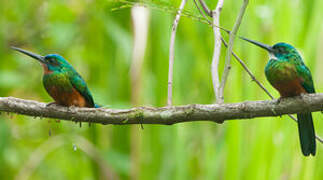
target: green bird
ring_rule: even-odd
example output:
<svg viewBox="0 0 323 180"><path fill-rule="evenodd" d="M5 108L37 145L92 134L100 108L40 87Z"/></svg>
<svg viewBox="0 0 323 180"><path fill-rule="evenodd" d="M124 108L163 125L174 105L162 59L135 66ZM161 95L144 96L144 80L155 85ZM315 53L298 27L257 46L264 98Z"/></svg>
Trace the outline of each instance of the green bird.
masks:
<svg viewBox="0 0 323 180"><path fill-rule="evenodd" d="M241 37L242 39L247 41L260 47L268 51L270 55L270 58L265 68L265 75L270 84L280 93L281 98L287 97L298 96L302 94L311 93L315 93L315 90L310 70L306 66L303 61L302 58L295 48L291 45L286 43L278 43L272 46L267 45L259 42ZM315 133L312 116L313 115L309 112L305 113L297 113L298 125L298 129L302 153L306 156L312 155L315 156L316 152L316 148Z"/></svg>
<svg viewBox="0 0 323 180"><path fill-rule="evenodd" d="M95 104L92 96L84 80L79 74L62 56L55 54L51 54L44 56L38 55L33 53L16 47L11 48L15 50L31 57L35 59L40 62L43 67L44 71L43 78L43 84L46 90L50 96L54 99L54 103L60 105L64 106L91 107L100 107Z"/></svg>

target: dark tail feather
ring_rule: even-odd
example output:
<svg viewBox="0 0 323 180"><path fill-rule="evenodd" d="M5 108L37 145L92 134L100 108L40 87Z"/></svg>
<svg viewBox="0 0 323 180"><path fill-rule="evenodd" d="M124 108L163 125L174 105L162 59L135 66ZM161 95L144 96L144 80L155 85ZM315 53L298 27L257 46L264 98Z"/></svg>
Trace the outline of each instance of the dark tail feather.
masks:
<svg viewBox="0 0 323 180"><path fill-rule="evenodd" d="M297 113L298 125L298 129L299 133L300 141L302 152L305 156L309 156L311 153L314 157L316 152L316 147L315 134L313 122L311 113L299 113L298 115Z"/></svg>

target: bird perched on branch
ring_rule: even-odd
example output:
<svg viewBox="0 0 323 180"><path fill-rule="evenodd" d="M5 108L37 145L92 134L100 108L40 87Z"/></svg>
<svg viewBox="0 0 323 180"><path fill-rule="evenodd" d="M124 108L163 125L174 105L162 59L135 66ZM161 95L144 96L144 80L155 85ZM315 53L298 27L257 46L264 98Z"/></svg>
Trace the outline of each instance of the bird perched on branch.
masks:
<svg viewBox="0 0 323 180"><path fill-rule="evenodd" d="M291 45L286 43L278 43L272 46L267 45L259 42L241 37L242 39L247 41L260 47L268 51L270 55L270 58L265 68L265 74L267 79L274 88L279 91L281 97L280 98L296 96L303 94L310 93L315 93L314 86L310 70L306 66L303 61L302 58L295 48ZM299 135L302 152L306 156L312 155L315 156L316 150L315 134L311 111L304 113L297 113Z"/></svg>
<svg viewBox="0 0 323 180"><path fill-rule="evenodd" d="M38 55L33 53L16 47L11 48L15 50L31 57L35 59L40 62L43 67L44 71L43 78L43 84L46 90L50 96L54 99L54 103L60 105L64 106L91 107L99 107L94 102L91 94L85 82L79 74L62 56L55 54L51 54L44 56Z"/></svg>

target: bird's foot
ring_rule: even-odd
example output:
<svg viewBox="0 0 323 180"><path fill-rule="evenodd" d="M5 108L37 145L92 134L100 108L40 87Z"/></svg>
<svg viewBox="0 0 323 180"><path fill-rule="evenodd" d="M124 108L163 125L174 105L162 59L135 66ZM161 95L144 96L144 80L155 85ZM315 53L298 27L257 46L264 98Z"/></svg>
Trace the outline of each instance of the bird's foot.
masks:
<svg viewBox="0 0 323 180"><path fill-rule="evenodd" d="M54 105L56 106L59 105L55 102L49 102L51 103L47 103L46 106L47 107L53 106Z"/></svg>
<svg viewBox="0 0 323 180"><path fill-rule="evenodd" d="M68 111L72 112L70 113L75 113L75 107L77 106L71 105L73 106L68 106Z"/></svg>
<svg viewBox="0 0 323 180"><path fill-rule="evenodd" d="M283 99L283 97L279 97L276 101L276 105L279 105ZM274 114L277 115L278 114L274 109L273 107L272 109L271 109ZM282 115L278 115L281 117L282 117Z"/></svg>
<svg viewBox="0 0 323 180"><path fill-rule="evenodd" d="M302 93L298 96L303 100L304 100L304 98L306 94L307 93Z"/></svg>
<svg viewBox="0 0 323 180"><path fill-rule="evenodd" d="M278 105L281 103L284 98L283 97L279 97L276 102L277 106Z"/></svg>

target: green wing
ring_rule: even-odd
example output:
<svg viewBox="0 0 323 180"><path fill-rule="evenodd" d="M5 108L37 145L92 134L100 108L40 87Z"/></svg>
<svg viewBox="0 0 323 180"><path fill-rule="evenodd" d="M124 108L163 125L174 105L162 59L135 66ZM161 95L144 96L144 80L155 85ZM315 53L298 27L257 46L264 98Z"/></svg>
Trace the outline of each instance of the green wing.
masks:
<svg viewBox="0 0 323 180"><path fill-rule="evenodd" d="M315 90L313 82L312 77L310 70L306 67L304 63L301 63L303 64L297 66L297 70L299 75L300 75L303 80L302 86L303 86L305 90L309 93L315 93Z"/></svg>
<svg viewBox="0 0 323 180"><path fill-rule="evenodd" d="M68 77L70 77L70 81L72 85L85 99L91 107L94 107L94 103L93 98L85 82L79 74L75 71L74 72L70 72L73 74Z"/></svg>

